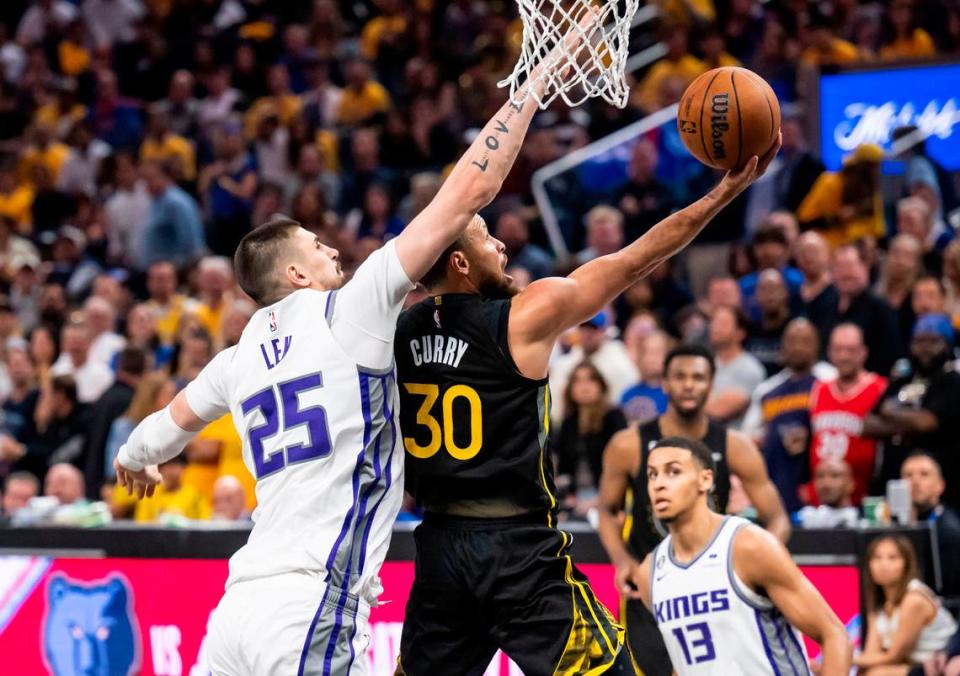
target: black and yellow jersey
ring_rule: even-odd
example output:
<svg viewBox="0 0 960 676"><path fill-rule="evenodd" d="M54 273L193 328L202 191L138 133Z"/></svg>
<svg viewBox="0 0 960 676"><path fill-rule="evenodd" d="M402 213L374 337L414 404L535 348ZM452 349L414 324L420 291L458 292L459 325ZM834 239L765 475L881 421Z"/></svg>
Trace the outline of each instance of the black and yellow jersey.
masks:
<svg viewBox="0 0 960 676"><path fill-rule="evenodd" d="M427 511L483 516L554 510L556 505L552 466L548 445L550 396L547 379L533 380L520 374L509 352L507 331L511 303L510 299L487 299L475 294L449 294L431 297L400 315L394 344L401 402L400 424L406 455L406 488Z"/></svg>

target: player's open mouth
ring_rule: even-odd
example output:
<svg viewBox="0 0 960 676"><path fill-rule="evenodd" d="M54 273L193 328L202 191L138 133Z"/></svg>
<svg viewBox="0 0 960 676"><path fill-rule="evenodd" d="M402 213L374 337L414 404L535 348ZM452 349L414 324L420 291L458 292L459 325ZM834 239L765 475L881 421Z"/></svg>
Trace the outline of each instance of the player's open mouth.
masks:
<svg viewBox="0 0 960 676"><path fill-rule="evenodd" d="M654 507L659 511L665 509L669 504L669 500L665 499L659 499L654 501Z"/></svg>

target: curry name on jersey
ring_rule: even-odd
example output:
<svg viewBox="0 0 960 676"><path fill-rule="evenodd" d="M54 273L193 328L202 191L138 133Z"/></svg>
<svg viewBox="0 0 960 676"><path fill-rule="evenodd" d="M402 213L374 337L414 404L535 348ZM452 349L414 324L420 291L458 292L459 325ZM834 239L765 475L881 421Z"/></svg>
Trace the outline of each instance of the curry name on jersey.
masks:
<svg viewBox="0 0 960 676"><path fill-rule="evenodd" d="M511 303L508 299L494 300L471 294L448 294L427 299L403 313L398 322L395 350L400 396L400 427L406 454L407 490L428 510L443 511L452 505L509 505L518 512L552 510L556 505L548 442L549 391L546 379L534 380L520 375L510 355L507 340L507 328Z"/></svg>

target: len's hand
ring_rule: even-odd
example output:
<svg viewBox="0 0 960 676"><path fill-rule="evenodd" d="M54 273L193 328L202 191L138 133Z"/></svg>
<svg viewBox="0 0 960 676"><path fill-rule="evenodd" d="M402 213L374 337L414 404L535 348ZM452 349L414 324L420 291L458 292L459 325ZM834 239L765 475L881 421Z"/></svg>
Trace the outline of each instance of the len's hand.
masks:
<svg viewBox="0 0 960 676"><path fill-rule="evenodd" d="M120 464L115 458L113 464L116 473L118 485L122 485L130 495L134 495L139 499L153 496L157 485L161 480L161 476L156 465L146 466L143 470L135 471L129 469Z"/></svg>
<svg viewBox="0 0 960 676"><path fill-rule="evenodd" d="M762 157L752 156L742 168L735 170L728 171L720 183L719 187L728 199L732 199L745 190L755 181L764 174L769 165L779 152L782 141L782 134L778 132L777 139L767 152Z"/></svg>

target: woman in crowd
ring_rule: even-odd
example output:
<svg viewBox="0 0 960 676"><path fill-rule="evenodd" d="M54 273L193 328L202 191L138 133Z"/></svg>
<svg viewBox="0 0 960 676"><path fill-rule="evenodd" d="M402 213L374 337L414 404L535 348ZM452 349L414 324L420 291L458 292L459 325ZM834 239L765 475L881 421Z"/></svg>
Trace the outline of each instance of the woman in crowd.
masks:
<svg viewBox="0 0 960 676"><path fill-rule="evenodd" d="M602 467L603 450L610 438L627 424L623 413L610 403L608 386L598 369L590 362L583 362L574 369L564 393L564 407L565 415L555 440L554 451L556 456L558 489L567 493L566 506L582 516L594 505Z"/></svg>
<svg viewBox="0 0 960 676"><path fill-rule="evenodd" d="M105 462L106 474L111 480L114 476L113 461L120 449L138 423L151 414L165 407L176 395L176 383L164 372L158 371L143 377L135 389L132 401L124 414L113 422L105 447ZM115 490L112 497L111 510L115 518L124 518L131 515L136 504L136 499L122 490Z"/></svg>
<svg viewBox="0 0 960 676"><path fill-rule="evenodd" d="M913 547L908 539L899 535L885 535L874 539L867 550L863 575L868 627L868 638L863 652L854 659L854 664L871 676L898 676L908 674L913 666L921 664L943 648L957 627L955 620L941 604L935 593L919 579L917 557Z"/></svg>

